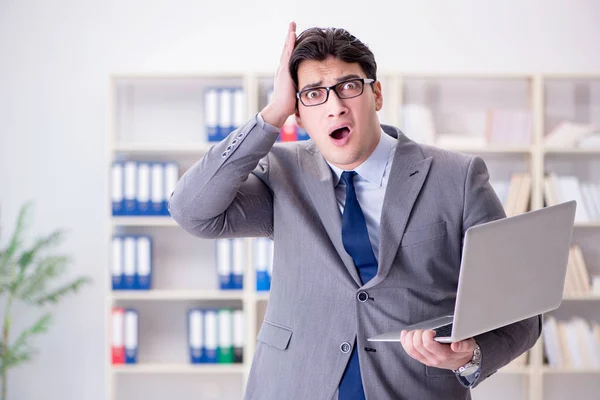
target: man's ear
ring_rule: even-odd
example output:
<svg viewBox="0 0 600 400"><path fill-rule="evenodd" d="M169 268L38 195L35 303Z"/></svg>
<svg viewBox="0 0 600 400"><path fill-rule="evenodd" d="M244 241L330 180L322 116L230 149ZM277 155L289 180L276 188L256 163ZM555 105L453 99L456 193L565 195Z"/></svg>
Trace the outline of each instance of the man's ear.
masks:
<svg viewBox="0 0 600 400"><path fill-rule="evenodd" d="M299 112L298 108L296 108L295 113L295 117L296 123L300 128L304 129L301 118Z"/></svg>
<svg viewBox="0 0 600 400"><path fill-rule="evenodd" d="M373 90L375 98L376 111L380 111L382 109L383 103L383 99L381 83L380 81L377 81L373 83Z"/></svg>

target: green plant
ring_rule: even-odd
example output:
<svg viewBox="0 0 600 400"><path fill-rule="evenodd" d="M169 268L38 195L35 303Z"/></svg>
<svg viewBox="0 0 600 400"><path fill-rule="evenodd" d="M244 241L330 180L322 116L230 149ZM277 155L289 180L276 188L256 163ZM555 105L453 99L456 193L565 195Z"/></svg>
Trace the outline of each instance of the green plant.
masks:
<svg viewBox="0 0 600 400"><path fill-rule="evenodd" d="M51 284L64 273L71 260L68 256L54 252L63 240L64 234L63 230L56 230L35 240L30 246L26 244L26 235L30 210L33 203L27 203L21 207L14 231L5 248L0 248L0 298L4 308L2 319L2 336L0 340L0 384L2 388L0 400L6 400L7 390L7 371L11 368L29 361L35 352L30 342L35 336L47 332L52 320L52 314L43 307L58 303L61 299L71 293L76 292L85 284L92 281L87 277L79 277L67 283L63 283L57 286ZM11 332L12 317L11 312L15 302L42 309L42 315L34 324L20 332ZM16 333L16 339L10 343L11 333Z"/></svg>

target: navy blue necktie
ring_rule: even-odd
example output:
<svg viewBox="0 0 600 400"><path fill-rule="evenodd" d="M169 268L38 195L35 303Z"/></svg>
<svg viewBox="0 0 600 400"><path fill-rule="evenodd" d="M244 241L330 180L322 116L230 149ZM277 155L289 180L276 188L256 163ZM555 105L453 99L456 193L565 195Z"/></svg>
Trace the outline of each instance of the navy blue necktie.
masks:
<svg viewBox="0 0 600 400"><path fill-rule="evenodd" d="M352 171L344 171L341 176L346 186L346 199L342 219L342 239L345 250L351 256L358 271L363 285L373 278L377 272L377 262L370 242L365 218L357 199L353 181L356 172ZM343 375L340 383L338 400L366 400L362 383L357 348L357 343L355 342L349 362Z"/></svg>

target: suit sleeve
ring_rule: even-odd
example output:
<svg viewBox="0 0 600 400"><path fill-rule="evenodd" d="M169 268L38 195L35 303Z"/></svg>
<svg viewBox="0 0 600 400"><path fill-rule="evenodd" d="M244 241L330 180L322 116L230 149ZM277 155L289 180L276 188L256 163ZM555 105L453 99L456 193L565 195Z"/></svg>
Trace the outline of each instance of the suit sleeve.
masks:
<svg viewBox="0 0 600 400"><path fill-rule="evenodd" d="M482 351L482 362L480 376L473 386L475 387L488 377L533 346L541 335L541 314L475 337ZM489 176L487 168L483 160L479 157L474 157L470 163L465 182L465 188L462 238L469 227L490 221L506 217L503 207L489 181Z"/></svg>
<svg viewBox="0 0 600 400"><path fill-rule="evenodd" d="M232 132L227 138L215 145L195 164L179 180L169 201L169 210L174 220L186 231L196 236L206 238L272 236L273 228L273 196L268 184L269 152L277 138L278 132L268 125L257 115L245 125Z"/></svg>

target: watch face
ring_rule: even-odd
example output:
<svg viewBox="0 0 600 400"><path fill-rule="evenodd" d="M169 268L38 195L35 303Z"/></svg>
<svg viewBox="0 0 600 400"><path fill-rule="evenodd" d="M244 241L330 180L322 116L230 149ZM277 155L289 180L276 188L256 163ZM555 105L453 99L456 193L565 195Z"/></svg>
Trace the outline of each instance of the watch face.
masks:
<svg viewBox="0 0 600 400"><path fill-rule="evenodd" d="M477 371L479 367L476 365L471 365L467 367L462 371L461 370L460 375L464 377L464 376L468 376L473 374Z"/></svg>

